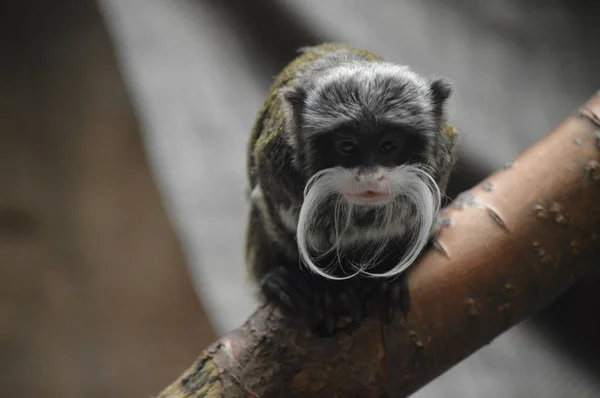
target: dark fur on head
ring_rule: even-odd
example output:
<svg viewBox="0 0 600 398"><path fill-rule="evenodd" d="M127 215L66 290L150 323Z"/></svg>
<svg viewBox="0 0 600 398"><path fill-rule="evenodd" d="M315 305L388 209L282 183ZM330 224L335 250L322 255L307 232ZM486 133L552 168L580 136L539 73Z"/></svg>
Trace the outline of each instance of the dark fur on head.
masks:
<svg viewBox="0 0 600 398"><path fill-rule="evenodd" d="M359 274L391 276L403 271L422 250L433 229L433 221L439 205L439 189L445 188L454 159L455 136L449 133L444 106L452 91L450 84L442 79L430 79L416 74L407 67L387 62L368 52L343 45L327 44L302 50L302 54L280 74L257 120L250 144L249 165L250 184L253 191L248 237L247 258L254 275L262 280L274 266L299 267L300 258L313 271L328 278L338 279ZM386 199L380 203L364 195L372 189Z"/></svg>
<svg viewBox="0 0 600 398"><path fill-rule="evenodd" d="M310 174L310 158L303 162L302 156L310 154L310 150L302 147L306 139L330 130L344 123L366 126L384 122L396 123L407 126L423 135L426 139L427 149L424 157L434 162L436 156L432 153L438 146L447 144L436 140L441 134L445 121L445 105L452 92L451 86L445 79L429 79L416 74L407 67L383 61L367 60L348 51L341 50L336 53L327 54L297 75L295 82L281 90L281 97L286 114L286 130L293 146L299 151L297 155L299 164ZM303 51L312 51L311 47ZM447 159L441 159L440 165Z"/></svg>

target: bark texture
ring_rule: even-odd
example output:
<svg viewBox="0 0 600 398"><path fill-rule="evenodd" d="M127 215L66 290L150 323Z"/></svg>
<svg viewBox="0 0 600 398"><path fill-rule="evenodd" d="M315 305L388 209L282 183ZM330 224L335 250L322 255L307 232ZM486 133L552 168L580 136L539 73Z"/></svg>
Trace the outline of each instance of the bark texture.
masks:
<svg viewBox="0 0 600 398"><path fill-rule="evenodd" d="M547 305L583 276L599 268L600 251L600 92L552 132L510 164L459 196L445 211L446 221L435 246L409 271L413 308L407 317L390 326L382 325L377 307L361 326L341 329L334 338L320 338L308 332L302 321L287 319L269 305L259 308L244 325L207 348L194 365L161 393L159 397L401 397L407 396L514 325Z"/></svg>

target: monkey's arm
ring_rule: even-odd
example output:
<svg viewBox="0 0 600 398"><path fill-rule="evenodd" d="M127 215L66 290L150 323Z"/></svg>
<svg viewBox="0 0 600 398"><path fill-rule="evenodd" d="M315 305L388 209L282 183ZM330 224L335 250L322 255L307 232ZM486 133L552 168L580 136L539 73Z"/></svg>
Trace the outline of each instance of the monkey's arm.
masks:
<svg viewBox="0 0 600 398"><path fill-rule="evenodd" d="M300 209L303 197L303 188L306 183L299 170L295 168L290 147L282 134L272 134L269 139L257 143L252 154L254 158L254 192L247 234L247 263L252 279L259 285L262 298L283 310L292 317L301 317L310 321L311 329L318 330L320 334L332 335L340 318L346 318L359 322L366 312L364 304L367 298L382 293L391 307L406 310L399 303L409 303L405 277L398 278L394 282L377 284L354 278L348 281L333 281L312 273L308 268L301 266L296 240L296 231L297 221L293 214L286 223L282 215L292 208ZM388 286L392 287L387 291L379 291ZM395 315L396 311L389 313Z"/></svg>
<svg viewBox="0 0 600 398"><path fill-rule="evenodd" d="M514 168L500 171L485 180L495 185L495 191L488 192L479 185L469 192L478 199L478 205L447 209L454 225L443 229L439 239L443 246L442 252L431 251L410 270L413 309L405 320L398 319L393 326L386 327L375 317L371 317L358 328L341 333L330 339L321 339L307 332L301 321L284 317L270 305L262 307L240 328L209 347L197 362L158 396L164 398L219 396L228 397L313 397L350 395L356 397L407 396L515 324L545 306L589 271L597 270L600 253L600 210L600 94L587 104L586 116L571 116L556 130L518 158Z"/></svg>

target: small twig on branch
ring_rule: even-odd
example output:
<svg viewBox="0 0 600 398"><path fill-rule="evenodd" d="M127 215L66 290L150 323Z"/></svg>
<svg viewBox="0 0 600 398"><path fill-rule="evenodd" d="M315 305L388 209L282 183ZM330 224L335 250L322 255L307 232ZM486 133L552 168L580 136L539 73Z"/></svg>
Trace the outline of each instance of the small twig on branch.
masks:
<svg viewBox="0 0 600 398"><path fill-rule="evenodd" d="M359 327L340 331L334 338L320 338L309 333L300 320L287 319L269 304L257 310L244 325L208 348L191 368L161 393L160 397L406 397L509 328L550 303L582 276L599 265L600 245L600 92L554 131L520 156L517 160L458 197L444 212L447 219L436 246L411 268L409 277L413 306L407 317L390 326L383 326L375 312Z"/></svg>

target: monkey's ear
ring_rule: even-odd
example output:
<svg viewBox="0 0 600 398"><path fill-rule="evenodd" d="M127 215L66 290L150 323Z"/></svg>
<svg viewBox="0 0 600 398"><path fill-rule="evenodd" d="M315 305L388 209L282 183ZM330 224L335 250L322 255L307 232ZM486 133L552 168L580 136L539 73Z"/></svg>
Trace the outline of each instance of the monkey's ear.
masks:
<svg viewBox="0 0 600 398"><path fill-rule="evenodd" d="M297 86L293 86L284 89L280 92L283 100L289 107L292 111L294 116L297 117L300 115L304 106L307 94L305 89Z"/></svg>
<svg viewBox="0 0 600 398"><path fill-rule="evenodd" d="M451 83L445 79L436 79L431 82L430 88L434 107L436 114L442 116L444 112L444 106L452 93L453 89Z"/></svg>
<svg viewBox="0 0 600 398"><path fill-rule="evenodd" d="M447 100L450 96L452 94L453 90L451 83L445 79L436 79L432 81L430 88L433 98L436 105L443 105Z"/></svg>

